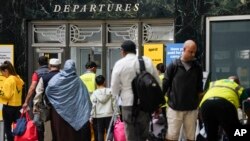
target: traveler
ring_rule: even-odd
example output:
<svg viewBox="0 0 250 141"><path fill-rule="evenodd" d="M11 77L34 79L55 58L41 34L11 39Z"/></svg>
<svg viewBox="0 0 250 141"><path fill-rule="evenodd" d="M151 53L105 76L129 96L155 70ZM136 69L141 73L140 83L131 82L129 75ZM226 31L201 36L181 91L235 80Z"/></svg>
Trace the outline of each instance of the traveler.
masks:
<svg viewBox="0 0 250 141"><path fill-rule="evenodd" d="M86 87L79 77L76 72L75 62L72 60L67 60L64 65L64 68L58 73L51 78L47 86L45 93L51 106L51 118L52 132L54 137L55 137L53 141L90 141L90 133L89 122L90 114L92 106L88 92Z"/></svg>
<svg viewBox="0 0 250 141"><path fill-rule="evenodd" d="M112 116L115 111L116 107L115 99L112 95L111 93L111 89L105 87L105 77L101 75L100 75L98 76L97 76L95 80L96 80L97 88L93 93L90 98L91 98L92 105L93 105L91 113L91 118L93 122L97 125L97 131L93 131L96 132L97 132L98 137L98 141L104 141L104 136L106 132L107 135L107 133ZM112 131L111 131L107 140L113 141L113 136Z"/></svg>
<svg viewBox="0 0 250 141"><path fill-rule="evenodd" d="M33 74L32 77L32 81L30 86L25 100L23 106L24 109L27 108L29 102L32 96L34 97L35 95L35 89L39 80L41 76L48 73L49 72L48 65L48 58L44 56L40 56L38 60L39 67L38 68ZM34 107L29 107L32 108ZM33 103L32 104L33 106Z"/></svg>
<svg viewBox="0 0 250 141"><path fill-rule="evenodd" d="M132 121L132 117L133 103L134 95L132 89L132 81L135 77L137 75L135 74L140 72L139 65L139 61L137 56L136 55L136 46L134 42L129 40L122 42L121 49L121 54L123 58L122 58L115 63L112 73L111 80L111 85L112 95L116 96L120 95L121 99L122 106L122 118L125 124L125 130L126 140L129 141L144 141L148 138L149 134L149 130L150 116L146 113L140 110L135 121ZM143 56L144 64L145 62L146 71L147 71L153 75L160 84L160 80L156 69L153 64L151 59L147 57Z"/></svg>
<svg viewBox="0 0 250 141"><path fill-rule="evenodd" d="M48 58L44 56L40 56L38 59L38 62L39 66L37 70L33 73L32 77L32 81L29 88L28 92L23 105L22 104L23 109L26 109L29 104L30 108L33 109L33 99L35 95L35 90L39 80L41 76L42 76L48 73L49 72L48 65ZM44 141L44 127L37 126L38 137L38 141ZM31 109L31 111L29 112L31 117L33 117L33 113Z"/></svg>
<svg viewBox="0 0 250 141"><path fill-rule="evenodd" d="M168 128L166 136L167 140L178 140L180 134L180 130L183 125L183 130L187 141L188 140L195 140L196 123L198 115L199 96L201 96L203 91L203 75L202 68L199 63L195 60L195 56L197 49L196 43L192 40L186 40L183 46L183 52L180 58L176 59L176 60L169 64L164 75L163 84L163 93L167 93L168 99L168 104L169 106L167 110L167 118Z"/></svg>
<svg viewBox="0 0 250 141"><path fill-rule="evenodd" d="M41 78L40 78L36 88L36 94L33 100L34 105L33 108L34 117L37 117L33 119L35 123L38 128L37 128L39 132L38 137L44 137L44 133L45 129L44 128L44 124L41 120L40 114L41 115L43 115L39 112L41 112L40 108L45 99L43 98L47 98L44 96L45 90L46 88L50 79L56 74L60 71L60 67L61 63L59 59L55 58L51 58L49 61L49 71L48 73L41 76ZM53 137L53 130L52 132L52 139Z"/></svg>

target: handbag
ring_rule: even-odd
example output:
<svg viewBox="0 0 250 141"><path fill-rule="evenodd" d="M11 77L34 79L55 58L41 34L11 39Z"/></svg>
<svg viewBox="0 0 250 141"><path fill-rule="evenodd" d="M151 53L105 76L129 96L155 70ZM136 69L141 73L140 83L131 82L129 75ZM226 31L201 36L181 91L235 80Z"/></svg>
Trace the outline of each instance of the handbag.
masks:
<svg viewBox="0 0 250 141"><path fill-rule="evenodd" d="M17 136L14 137L14 141L38 141L38 137L36 125L34 123L30 118L28 112L26 112L25 115L27 123L26 125L26 129L23 135Z"/></svg>
<svg viewBox="0 0 250 141"><path fill-rule="evenodd" d="M114 134L114 141L126 141L125 131L124 126L124 122L121 121L120 118L118 118L115 123L114 126L114 132L113 130Z"/></svg>
<svg viewBox="0 0 250 141"><path fill-rule="evenodd" d="M12 132L14 136L18 136L23 135L26 129L26 127L27 121L25 115L24 117L25 113L26 112L22 112L21 117L20 115L20 119L19 117L14 125L14 128Z"/></svg>

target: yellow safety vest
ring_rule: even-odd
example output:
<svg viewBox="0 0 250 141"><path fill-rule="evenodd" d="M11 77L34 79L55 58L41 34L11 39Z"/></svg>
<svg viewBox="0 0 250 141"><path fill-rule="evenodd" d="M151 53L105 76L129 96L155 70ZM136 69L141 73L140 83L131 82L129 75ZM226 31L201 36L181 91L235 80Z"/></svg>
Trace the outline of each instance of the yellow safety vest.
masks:
<svg viewBox="0 0 250 141"><path fill-rule="evenodd" d="M160 86L161 85L162 88L163 77L164 79L164 74L163 73L159 75L159 77L161 82ZM166 105L165 103L162 107L168 107L167 100L168 102L168 98L169 97L165 96Z"/></svg>
<svg viewBox="0 0 250 141"><path fill-rule="evenodd" d="M240 104L239 101L240 101L239 99L242 93L244 88L233 81L229 79L223 79L213 82L211 82L209 86L209 89L204 96L200 104L200 107L203 103L203 102L209 98L216 97L224 98L225 99L232 103L236 108L239 108Z"/></svg>
<svg viewBox="0 0 250 141"><path fill-rule="evenodd" d="M161 85L164 77L164 74L163 73L159 75L159 76L161 83Z"/></svg>
<svg viewBox="0 0 250 141"><path fill-rule="evenodd" d="M91 95L96 88L95 80L96 74L92 72L88 72L80 76L80 78L86 86L88 90L88 91Z"/></svg>

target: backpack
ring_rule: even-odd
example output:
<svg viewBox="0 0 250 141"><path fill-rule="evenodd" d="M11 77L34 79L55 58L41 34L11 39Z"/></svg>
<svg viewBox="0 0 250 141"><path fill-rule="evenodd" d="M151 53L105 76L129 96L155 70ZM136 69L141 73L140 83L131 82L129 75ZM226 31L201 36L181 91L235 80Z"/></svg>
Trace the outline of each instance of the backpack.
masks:
<svg viewBox="0 0 250 141"><path fill-rule="evenodd" d="M159 84L154 77L150 73L146 71L145 66L145 64L143 59L140 55L138 58L140 66L140 73L137 73L135 78L133 79L132 84L132 88L134 96L134 99L132 112L132 116L136 117L139 111L141 110L147 113L151 114L158 109L163 105L166 103L163 93Z"/></svg>

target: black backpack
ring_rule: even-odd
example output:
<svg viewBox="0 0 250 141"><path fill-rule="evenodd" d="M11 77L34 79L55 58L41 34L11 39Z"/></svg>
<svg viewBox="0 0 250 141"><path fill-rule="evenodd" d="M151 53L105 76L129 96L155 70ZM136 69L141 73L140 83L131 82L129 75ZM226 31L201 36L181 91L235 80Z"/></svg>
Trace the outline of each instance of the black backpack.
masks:
<svg viewBox="0 0 250 141"><path fill-rule="evenodd" d="M132 116L136 117L139 111L140 110L141 110L147 113L151 114L158 109L163 105L166 103L163 93L159 84L154 77L150 73L145 70L145 64L142 57L140 56L137 58L139 59L140 69L140 73L137 73L135 78L133 79L132 84L132 88L134 96L133 108L132 112Z"/></svg>

